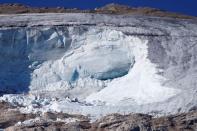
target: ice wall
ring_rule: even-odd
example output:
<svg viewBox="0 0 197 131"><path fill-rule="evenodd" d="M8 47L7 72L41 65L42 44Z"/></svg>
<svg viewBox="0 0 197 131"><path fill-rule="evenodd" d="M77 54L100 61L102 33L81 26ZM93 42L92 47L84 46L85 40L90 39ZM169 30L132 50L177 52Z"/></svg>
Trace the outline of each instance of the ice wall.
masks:
<svg viewBox="0 0 197 131"><path fill-rule="evenodd" d="M161 85L165 82L165 78L157 74L159 70L156 68L156 64L152 63L148 58L148 39L135 36L129 36L119 31L109 29L93 28L83 27L59 27L25 28L11 29L7 31L1 31L2 41L1 47L4 58L1 60L9 59L9 65L6 61L2 63L3 72L1 76L3 81L1 85L5 91L30 92L37 94L49 94L51 93L59 95L59 92L63 93L62 96L77 97L91 103L98 103L103 102L107 104L117 104L121 102L128 103L129 99L131 104L143 104L163 101L177 94L180 90L167 87ZM5 46L5 40L7 44Z"/></svg>
<svg viewBox="0 0 197 131"><path fill-rule="evenodd" d="M86 81L90 82L89 86L93 88L103 88L105 81L126 75L130 68L134 63L134 57L130 56L129 49L124 44L124 38L120 39L119 35L124 35L121 33L116 31L105 29L90 29L87 27L46 27L44 28L22 28L2 30L0 31L1 35L0 43L1 53L1 80L0 86L2 91L9 91L13 92L18 91L22 92L31 91L39 92L40 91L68 90L74 87L82 86L86 87L89 85L85 83L80 83L80 81Z"/></svg>

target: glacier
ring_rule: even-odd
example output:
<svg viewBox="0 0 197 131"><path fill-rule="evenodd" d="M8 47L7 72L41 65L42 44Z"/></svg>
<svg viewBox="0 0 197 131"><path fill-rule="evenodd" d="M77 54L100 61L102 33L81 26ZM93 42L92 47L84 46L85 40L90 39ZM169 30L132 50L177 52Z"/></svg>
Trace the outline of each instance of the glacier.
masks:
<svg viewBox="0 0 197 131"><path fill-rule="evenodd" d="M84 14L67 13L69 14L39 14L17 15L1 15L0 24L0 92L2 95L1 100L22 106L20 111L24 112L45 111L51 110L71 113L90 114L93 116L98 116L117 112L121 113L140 112L147 113L156 112L160 112L161 114L183 112L187 111L196 106L197 96L196 80L197 76L197 52L196 42L197 38L197 20L184 20L178 19L140 16L120 15ZM34 108L35 104L43 105L41 109Z"/></svg>

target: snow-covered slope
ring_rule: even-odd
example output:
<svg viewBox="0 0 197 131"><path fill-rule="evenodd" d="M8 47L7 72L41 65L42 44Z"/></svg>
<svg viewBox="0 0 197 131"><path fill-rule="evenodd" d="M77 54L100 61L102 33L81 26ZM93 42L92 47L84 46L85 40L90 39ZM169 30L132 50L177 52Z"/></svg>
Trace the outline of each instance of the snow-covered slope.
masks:
<svg viewBox="0 0 197 131"><path fill-rule="evenodd" d="M44 110L51 109L57 111L61 111L96 115L117 112L146 112L160 111L163 113L175 113L179 111L187 111L197 105L196 101L197 99L197 72L197 49L196 45L197 37L197 21L193 20L179 20L167 18L147 17L143 16L79 14L31 14L27 15L1 15L0 24L0 90L2 94L13 93L27 93L32 95L41 96L41 98L20 95L6 96L0 98L6 101L29 107L33 101L45 101L42 105ZM32 107L25 110L35 110ZM51 100L56 96L58 100ZM70 97L65 99L64 97Z"/></svg>

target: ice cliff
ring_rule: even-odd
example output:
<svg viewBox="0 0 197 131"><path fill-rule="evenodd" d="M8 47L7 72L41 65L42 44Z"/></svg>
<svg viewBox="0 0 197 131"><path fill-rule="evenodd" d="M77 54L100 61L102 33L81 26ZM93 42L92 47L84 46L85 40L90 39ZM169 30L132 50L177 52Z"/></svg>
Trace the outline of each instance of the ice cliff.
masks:
<svg viewBox="0 0 197 131"><path fill-rule="evenodd" d="M105 114L115 112L150 112L175 113L181 111L187 111L196 106L197 106L197 46L197 20L186 20L167 18L121 15L83 14L39 14L17 15L1 15L0 24L0 90L1 94L6 94L10 93L15 94L29 94L43 97L39 99L48 99L47 104L43 104L44 108L61 111L88 114ZM14 101L24 105L30 100L34 101L36 98L28 96L20 96L29 98L17 98L21 95L5 95L1 99L9 101ZM79 99L74 102L68 101L65 97ZM55 102L50 99L54 97L60 99Z"/></svg>

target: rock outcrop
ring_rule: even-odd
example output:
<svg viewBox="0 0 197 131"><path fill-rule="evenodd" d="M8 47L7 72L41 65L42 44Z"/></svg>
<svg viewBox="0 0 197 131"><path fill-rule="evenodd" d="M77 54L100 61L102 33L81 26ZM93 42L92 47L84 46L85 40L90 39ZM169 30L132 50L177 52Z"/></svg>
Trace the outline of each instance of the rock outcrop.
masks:
<svg viewBox="0 0 197 131"><path fill-rule="evenodd" d="M52 131L56 130L65 131L67 130L72 131L80 130L81 131L195 131L197 128L197 112L188 112L190 113L185 113L174 115L167 116L163 117L155 118L149 115L141 114L132 114L126 115L114 114L106 116L92 123L90 123L88 119L84 117L83 119L74 119L69 117L69 119L60 121L61 120L52 121L51 117L51 113L49 119L44 119L34 120L23 122L7 128L6 131L44 131L48 131L48 130ZM53 116L52 118L56 117L57 116Z"/></svg>
<svg viewBox="0 0 197 131"><path fill-rule="evenodd" d="M78 130L83 131L96 131L94 130L101 131L153 131L151 130L158 131L195 131L197 128L197 111L193 111L186 113L181 113L181 114L165 116L156 118L150 115L142 114L130 114L126 115L114 114L108 115L101 118L92 123L90 122L89 118L81 115L72 115L64 113L47 112L43 114L24 114L19 111L14 107L4 102L0 102L0 128L7 128L4 130L9 131L46 131L51 130L49 131L54 131L58 130L63 131L69 130L70 131L74 131Z"/></svg>
<svg viewBox="0 0 197 131"><path fill-rule="evenodd" d="M36 115L34 114L25 114L20 112L17 108L12 106L8 103L2 102L0 102L0 128L5 128L11 126L20 121L25 121L27 119L31 119L36 117Z"/></svg>
<svg viewBox="0 0 197 131"><path fill-rule="evenodd" d="M23 130L43 130L41 129L48 130L56 130L61 129L70 130L76 130L80 128L85 129L90 128L90 125L89 120L87 117L80 115L71 115L64 113L47 112L45 113L34 113L36 114L31 113L27 114L28 113L21 113L18 109L18 108L12 106L8 103L4 102L0 102L0 129L3 129L7 128L6 130L20 131Z"/></svg>
<svg viewBox="0 0 197 131"><path fill-rule="evenodd" d="M197 112L188 112L190 113L185 113L174 115L167 116L163 117L155 118L149 115L140 114L120 115L117 114L109 115L98 120L92 124L92 130L112 131L187 131L195 131L197 128Z"/></svg>

